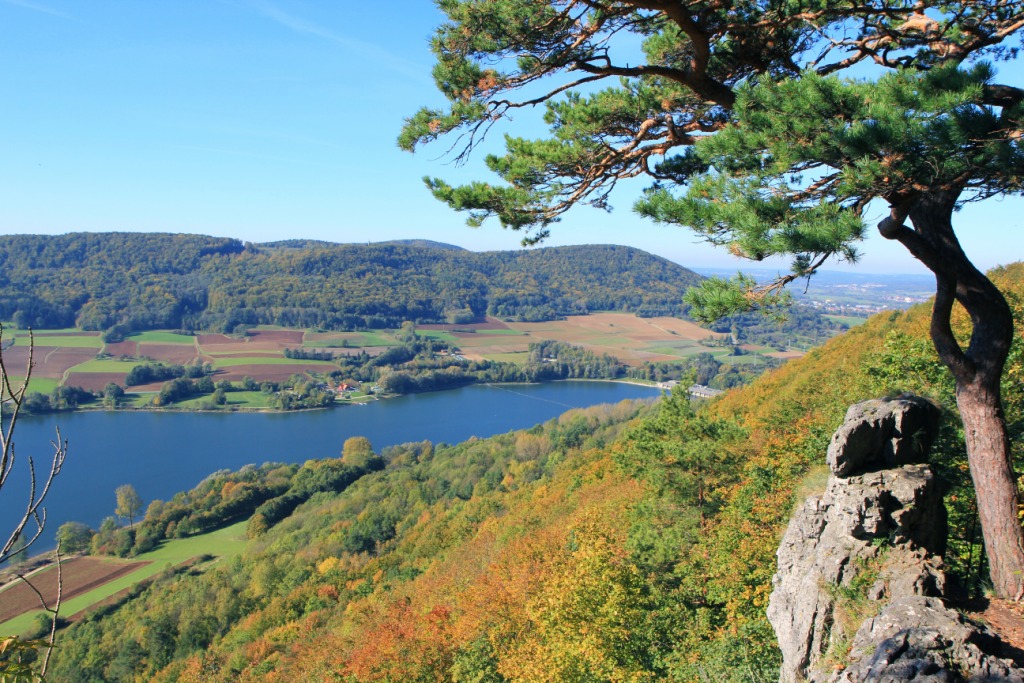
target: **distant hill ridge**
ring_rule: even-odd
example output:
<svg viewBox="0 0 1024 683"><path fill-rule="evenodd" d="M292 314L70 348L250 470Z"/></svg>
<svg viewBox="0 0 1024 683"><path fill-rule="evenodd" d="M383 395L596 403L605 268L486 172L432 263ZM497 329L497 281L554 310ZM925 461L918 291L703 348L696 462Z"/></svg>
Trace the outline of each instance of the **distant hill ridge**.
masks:
<svg viewBox="0 0 1024 683"><path fill-rule="evenodd" d="M59 236L25 235L0 236L0 318L40 329L75 326L98 331L120 324L134 330L167 328L229 330L240 324L266 324L333 329L399 326L402 321L463 323L489 315L536 322L598 310L626 311L645 316L682 314L684 292L702 277L667 260L627 246L593 245L478 253L437 242L413 240L365 244L342 244L300 239L253 245L229 238L161 233L73 233Z"/></svg>
<svg viewBox="0 0 1024 683"><path fill-rule="evenodd" d="M340 243L323 240L305 239L289 239L269 242L255 243L256 248L316 248L342 246L374 246L397 245L457 251L470 251L457 245L424 239L391 240L379 242L355 243Z"/></svg>

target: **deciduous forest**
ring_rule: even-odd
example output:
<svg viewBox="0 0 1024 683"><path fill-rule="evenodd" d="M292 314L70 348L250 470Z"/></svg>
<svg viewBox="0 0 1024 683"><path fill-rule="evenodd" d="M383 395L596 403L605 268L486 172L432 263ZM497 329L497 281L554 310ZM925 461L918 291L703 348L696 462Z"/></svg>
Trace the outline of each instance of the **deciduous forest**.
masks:
<svg viewBox="0 0 1024 683"><path fill-rule="evenodd" d="M777 676L778 652L764 613L779 535L797 501L822 485L822 454L848 403L898 389L922 392L948 413L933 460L947 481L951 534L947 563L960 582L979 590L986 576L963 440L954 412L953 385L928 341L929 307L921 305L905 313L882 314L746 387L696 410L679 394L652 405L630 403L575 411L534 429L455 445L415 442L374 454L370 443L347 443L341 458L215 474L193 491L149 506L145 518L119 540L96 536L94 551L133 553L133 546L162 537L185 536L250 514L248 548L234 560L199 571L173 571L63 630L54 658L53 680L260 681L276 680L435 681L658 680L772 681ZM1008 422L1016 435L1024 425L1023 344L1016 340L1005 380ZM1024 270L1018 265L991 274L1012 303L1018 323L1024 322Z"/></svg>
<svg viewBox="0 0 1024 683"><path fill-rule="evenodd" d="M641 315L677 315L683 313L682 293L702 278L669 261L632 248L609 246L574 246L527 251L478 253L417 243L355 245L291 242L266 245L244 244L237 240L188 235L154 234L80 233L52 237L33 235L0 236L0 319L12 320L20 327L108 330L117 326L119 333L154 329L179 329L229 332L241 325L268 324L341 330L400 327L405 320L420 323L466 323L490 315L525 321L542 321L599 310L627 311Z"/></svg>

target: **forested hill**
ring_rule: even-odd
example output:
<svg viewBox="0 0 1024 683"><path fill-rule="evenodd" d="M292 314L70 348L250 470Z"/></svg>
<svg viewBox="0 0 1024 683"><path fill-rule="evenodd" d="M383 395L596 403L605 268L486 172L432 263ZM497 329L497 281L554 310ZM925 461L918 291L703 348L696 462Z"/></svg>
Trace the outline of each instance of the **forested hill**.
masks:
<svg viewBox="0 0 1024 683"><path fill-rule="evenodd" d="M190 493L149 505L143 522L119 530L113 522L93 538L93 548L130 554L168 537L185 537L250 515L247 547L235 560L168 572L59 633L48 680L175 683L467 681L504 682L593 681L749 683L778 680L779 650L765 615L780 537L797 503L824 488L824 461L830 438L851 402L908 391L929 396L952 415L956 392L928 337L931 307L927 305L880 315L745 387L695 409L681 391L652 408L625 403L573 411L534 429L457 444L408 443L372 456L371 444L356 436L342 446L342 458L214 474ZM943 567L960 586L978 590L986 573L976 526L977 514L958 423L950 419L933 449L931 462L945 480L951 536ZM1018 336L1010 354L1002 390L1011 434L1024 430L1024 339ZM852 614L862 614L879 577L867 563L850 563L850 586L835 600ZM1017 329L1024 325L1024 264L991 274L1010 301ZM834 642L849 643L860 618L842 618L834 623ZM958 335L968 327L962 311L953 322ZM842 666L847 648L836 647L833 661Z"/></svg>
<svg viewBox="0 0 1024 683"><path fill-rule="evenodd" d="M76 233L59 236L20 235L0 236L0 318L39 328L77 327L99 331L122 323L132 330L171 328L228 331L240 324L267 324L334 329L365 327L397 327L402 321L463 323L488 314L536 322L596 310L615 310L647 315L681 314L683 292L701 277L666 260L629 247L598 245L477 253L425 241L355 245L296 240L256 246L232 239L193 235L109 233Z"/></svg>

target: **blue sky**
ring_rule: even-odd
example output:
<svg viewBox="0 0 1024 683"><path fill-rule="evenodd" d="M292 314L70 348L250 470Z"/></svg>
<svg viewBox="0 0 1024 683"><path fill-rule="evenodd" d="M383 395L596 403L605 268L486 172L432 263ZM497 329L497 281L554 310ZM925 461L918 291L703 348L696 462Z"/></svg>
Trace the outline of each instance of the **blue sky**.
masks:
<svg viewBox="0 0 1024 683"><path fill-rule="evenodd" d="M443 143L411 155L398 150L394 142L403 120L420 106L443 104L429 77L432 61L426 41L441 15L428 0L382 3L237 0L0 0L0 233L61 233L73 231L153 231L203 233L257 242L302 237L349 243L425 237L478 250L519 248L520 235L490 224L475 230L427 193L420 178L431 174L456 182L486 175L481 154L461 168L445 163ZM556 226L547 244L614 243L635 246L692 267L750 266L698 241L685 230L651 224L630 212L636 185L619 194L612 214L582 207ZM983 268L1024 258L1024 201L1017 197L966 208L957 220L967 253ZM924 272L912 257L873 233L864 245L860 272ZM518 125L530 125L533 112L524 112Z"/></svg>

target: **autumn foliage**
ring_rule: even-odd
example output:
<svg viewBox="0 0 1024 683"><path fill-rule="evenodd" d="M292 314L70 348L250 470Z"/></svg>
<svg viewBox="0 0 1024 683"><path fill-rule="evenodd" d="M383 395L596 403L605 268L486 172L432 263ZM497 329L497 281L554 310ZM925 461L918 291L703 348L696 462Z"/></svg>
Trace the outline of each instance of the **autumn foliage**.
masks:
<svg viewBox="0 0 1024 683"><path fill-rule="evenodd" d="M331 680L361 682L467 681L771 681L777 678L778 652L764 612L771 586L776 545L797 501L820 487L826 443L850 402L903 389L921 392L950 407L952 389L926 338L928 311L921 307L904 313L883 314L754 383L695 410L682 394L650 406L628 403L573 411L534 429L455 445L412 443L384 451L385 470L367 473L342 491L318 490L279 523L252 539L244 556L199 574L168 574L135 596L64 631L52 680L257 681ZM935 461L951 487L950 509L954 532L948 564L970 586L985 574L965 472L962 440L952 419L940 439ZM1016 266L994 273L1021 317L1024 268ZM1019 386L1007 390L1010 423L1018 430L1024 396ZM1024 371L1018 342L1006 378L1013 383ZM229 481L217 489L225 498L242 483Z"/></svg>

